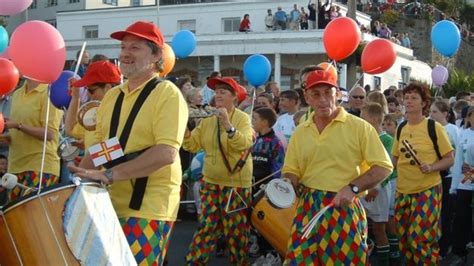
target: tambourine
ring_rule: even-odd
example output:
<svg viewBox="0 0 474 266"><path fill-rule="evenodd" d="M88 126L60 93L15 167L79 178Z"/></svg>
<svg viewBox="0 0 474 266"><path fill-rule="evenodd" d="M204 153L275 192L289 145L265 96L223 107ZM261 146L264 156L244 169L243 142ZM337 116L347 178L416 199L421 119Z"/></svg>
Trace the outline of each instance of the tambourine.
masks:
<svg viewBox="0 0 474 266"><path fill-rule="evenodd" d="M80 125L83 126L86 130L90 131L94 131L96 126L96 114L97 110L100 105L100 101L89 101L80 107L77 119Z"/></svg>

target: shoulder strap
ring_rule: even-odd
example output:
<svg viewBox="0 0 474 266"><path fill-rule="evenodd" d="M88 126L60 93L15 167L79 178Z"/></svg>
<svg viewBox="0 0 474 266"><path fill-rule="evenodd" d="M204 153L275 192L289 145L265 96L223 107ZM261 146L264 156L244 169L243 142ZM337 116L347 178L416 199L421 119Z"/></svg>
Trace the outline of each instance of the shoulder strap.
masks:
<svg viewBox="0 0 474 266"><path fill-rule="evenodd" d="M124 151L130 136L131 130L135 120L141 108L148 97L156 86L161 81L156 78L154 78L147 83L135 102L125 124L119 139L119 143ZM140 209L142 203L146 188L148 177L142 177L136 179L131 199L129 204L129 208L136 210ZM116 101L112 115L111 124L110 122L109 139L117 135L118 128L124 95L125 94L121 91ZM105 166L109 168L115 165L125 162L126 160L125 156L118 159L122 159Z"/></svg>
<svg viewBox="0 0 474 266"><path fill-rule="evenodd" d="M428 133L432 142L438 158L440 161L442 157L440 153L439 148L437 141L437 137L435 125L435 121L431 119L428 119Z"/></svg>
<svg viewBox="0 0 474 266"><path fill-rule="evenodd" d="M401 134L402 127L403 128L407 123L406 119L405 121L401 122L397 128L396 137L396 138L398 142Z"/></svg>

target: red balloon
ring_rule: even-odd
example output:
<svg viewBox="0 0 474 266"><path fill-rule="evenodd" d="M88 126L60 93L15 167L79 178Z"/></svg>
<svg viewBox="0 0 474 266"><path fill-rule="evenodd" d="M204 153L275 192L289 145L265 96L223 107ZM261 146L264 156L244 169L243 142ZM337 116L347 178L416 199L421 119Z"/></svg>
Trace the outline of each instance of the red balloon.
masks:
<svg viewBox="0 0 474 266"><path fill-rule="evenodd" d="M393 44L389 41L385 39L377 39L367 44L363 51L361 58L361 62L363 71L368 74L379 74L384 72L391 68L395 62L396 58L396 53Z"/></svg>
<svg viewBox="0 0 474 266"><path fill-rule="evenodd" d="M61 74L65 65L66 51L64 40L58 30L46 22L40 21L28 21L17 27L11 36L10 41L10 45L8 49L8 53L14 63L23 76L41 83L51 83L57 80Z"/></svg>
<svg viewBox="0 0 474 266"><path fill-rule="evenodd" d="M19 71L11 61L3 58L0 58L0 95L6 95L10 93L10 92L14 90L19 80Z"/></svg>
<svg viewBox="0 0 474 266"><path fill-rule="evenodd" d="M326 52L330 58L336 61L339 61L344 59L351 55L357 48L361 40L361 33L359 28L355 21L350 18L344 17L340 17L331 21L326 27L323 34L323 40Z"/></svg>

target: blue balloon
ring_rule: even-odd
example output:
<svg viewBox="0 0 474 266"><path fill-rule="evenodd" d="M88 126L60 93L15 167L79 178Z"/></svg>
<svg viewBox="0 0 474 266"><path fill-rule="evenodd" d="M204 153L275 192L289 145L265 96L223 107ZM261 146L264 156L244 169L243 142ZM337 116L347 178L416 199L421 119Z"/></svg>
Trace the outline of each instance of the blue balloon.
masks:
<svg viewBox="0 0 474 266"><path fill-rule="evenodd" d="M8 46L9 38L8 33L3 26L0 26L0 53L3 53L6 49Z"/></svg>
<svg viewBox="0 0 474 266"><path fill-rule="evenodd" d="M245 64L244 62L243 69L245 78L252 86L257 87L266 83L270 77L271 71L271 65L269 60L265 56L258 54L254 54L246 59Z"/></svg>
<svg viewBox="0 0 474 266"><path fill-rule="evenodd" d="M74 76L74 72L66 70L62 72L58 79L52 83L51 82L50 89L50 99L52 103L56 108L61 109L67 109L71 100L71 96L69 94L68 90L68 86L69 80L73 77L77 79L81 78L78 75Z"/></svg>
<svg viewBox="0 0 474 266"><path fill-rule="evenodd" d="M435 24L431 32L431 38L434 48L441 54L447 57L451 57L456 54L460 46L461 41L461 37L459 29L456 24L450 21L446 20L442 20Z"/></svg>
<svg viewBox="0 0 474 266"><path fill-rule="evenodd" d="M191 179L195 181L197 181L201 179L202 175L202 169L203 171L205 153L202 151L198 153L197 153L194 158L193 158L190 166L191 174Z"/></svg>
<svg viewBox="0 0 474 266"><path fill-rule="evenodd" d="M197 41L196 40L195 36L191 31L187 30L182 30L174 34L172 41L171 46L177 58L182 59L182 58L186 58L188 56L195 50Z"/></svg>

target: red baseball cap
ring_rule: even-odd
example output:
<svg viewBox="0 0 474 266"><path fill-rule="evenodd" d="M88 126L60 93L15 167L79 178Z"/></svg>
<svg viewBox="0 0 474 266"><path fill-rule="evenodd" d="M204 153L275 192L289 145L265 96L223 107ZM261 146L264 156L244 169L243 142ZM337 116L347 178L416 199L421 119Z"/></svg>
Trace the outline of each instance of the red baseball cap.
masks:
<svg viewBox="0 0 474 266"><path fill-rule="evenodd" d="M305 89L307 90L311 89L315 86L321 84L326 84L337 88L339 87L337 83L337 78L333 73L329 71L319 70L315 70L311 72L306 76L306 84Z"/></svg>
<svg viewBox="0 0 474 266"><path fill-rule="evenodd" d="M71 86L76 87L84 87L89 86L96 83L107 83L116 84L120 83L121 79L121 74L118 68L113 64L108 61L99 61L93 63L89 65L85 73L83 78L72 83Z"/></svg>
<svg viewBox="0 0 474 266"><path fill-rule="evenodd" d="M232 88L238 99L239 104L240 103L246 98L247 94L245 88L239 84L233 79L229 77L225 77L219 78L220 77L216 77L214 78L210 78L207 82L207 86L212 89L215 90L216 85L221 84L225 84Z"/></svg>
<svg viewBox="0 0 474 266"><path fill-rule="evenodd" d="M161 32L158 27L151 22L143 21L137 21L131 25L124 31L119 31L115 32L110 35L113 39L121 40L128 34L150 41L156 44L158 47L163 48L164 46L164 38Z"/></svg>

